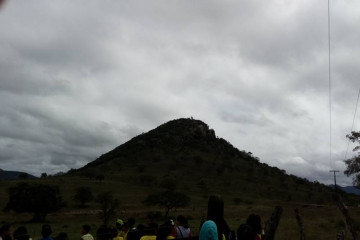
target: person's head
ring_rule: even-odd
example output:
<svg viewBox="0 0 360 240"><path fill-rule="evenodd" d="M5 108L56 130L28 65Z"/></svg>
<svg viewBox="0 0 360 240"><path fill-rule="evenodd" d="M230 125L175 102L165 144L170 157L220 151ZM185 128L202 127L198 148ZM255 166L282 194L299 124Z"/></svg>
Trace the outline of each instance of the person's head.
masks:
<svg viewBox="0 0 360 240"><path fill-rule="evenodd" d="M222 240L222 234L224 234L228 227L224 219L224 204L223 200L220 195L211 195L208 200L207 220L211 220L214 221L217 227L218 237L219 240Z"/></svg>
<svg viewBox="0 0 360 240"><path fill-rule="evenodd" d="M130 229L134 228L135 224L135 219L133 218L128 218L127 223L128 228Z"/></svg>
<svg viewBox="0 0 360 240"><path fill-rule="evenodd" d="M180 227L181 226L187 227L188 221L187 223L187 219L182 215L178 215L176 221L177 219L177 223Z"/></svg>
<svg viewBox="0 0 360 240"><path fill-rule="evenodd" d="M11 225L7 224L3 225L0 229L0 236L2 237L7 236L11 236Z"/></svg>
<svg viewBox="0 0 360 240"><path fill-rule="evenodd" d="M261 218L260 216L255 214L251 214L247 219L246 223L251 226L254 232L258 234L261 234L262 227L261 226Z"/></svg>
<svg viewBox="0 0 360 240"><path fill-rule="evenodd" d="M212 220L216 223L223 220L224 218L224 203L222 198L218 195L211 195L210 197L209 195L208 203L207 220Z"/></svg>
<svg viewBox="0 0 360 240"><path fill-rule="evenodd" d="M166 240L169 235L171 235L171 234L173 230L173 225L171 221L169 220L166 221L166 222L159 227L157 235L156 240Z"/></svg>
<svg viewBox="0 0 360 240"><path fill-rule="evenodd" d="M146 226L142 224L138 224L136 228L137 230L142 231L146 228Z"/></svg>
<svg viewBox="0 0 360 240"><path fill-rule="evenodd" d="M144 235L151 236L157 235L158 229L158 224L153 222L151 222L148 227L145 231Z"/></svg>
<svg viewBox="0 0 360 240"><path fill-rule="evenodd" d="M48 224L44 224L42 225L42 229L41 233L43 237L49 237L51 235L52 231L51 226Z"/></svg>
<svg viewBox="0 0 360 240"><path fill-rule="evenodd" d="M82 231L80 232L84 235L89 233L91 229L90 225L86 224L82 226Z"/></svg>
<svg viewBox="0 0 360 240"><path fill-rule="evenodd" d="M214 221L210 220L206 221L205 221L201 228L199 235L199 240L218 240L218 234L217 227Z"/></svg>
<svg viewBox="0 0 360 240"><path fill-rule="evenodd" d="M146 219L146 223L149 227L150 225L153 221L153 219L151 215L149 215L151 214L147 215Z"/></svg>
<svg viewBox="0 0 360 240"><path fill-rule="evenodd" d="M25 226L21 226L17 228L13 233L13 238L16 240L26 240L30 239L29 235L27 234L27 230Z"/></svg>
<svg viewBox="0 0 360 240"><path fill-rule="evenodd" d="M95 239L100 240L112 240L115 236L116 234L114 233L114 229L109 228L103 225L99 227L96 233L97 238ZM116 233L116 230L115 231Z"/></svg>
<svg viewBox="0 0 360 240"><path fill-rule="evenodd" d="M117 219L116 222L116 227L119 231L123 229L122 228L124 224L123 220L119 219Z"/></svg>
<svg viewBox="0 0 360 240"><path fill-rule="evenodd" d="M241 224L237 230L237 240L254 240L255 238L255 234L251 226L247 224Z"/></svg>

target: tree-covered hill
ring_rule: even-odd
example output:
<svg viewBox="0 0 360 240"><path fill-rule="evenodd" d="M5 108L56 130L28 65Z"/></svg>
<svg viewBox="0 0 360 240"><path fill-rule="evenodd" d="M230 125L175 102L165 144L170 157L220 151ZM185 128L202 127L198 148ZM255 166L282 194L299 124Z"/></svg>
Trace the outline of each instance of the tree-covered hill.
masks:
<svg viewBox="0 0 360 240"><path fill-rule="evenodd" d="M15 171L8 171L1 169L0 170L0 181L3 180L10 180L27 179L35 179L36 177L27 173L23 172Z"/></svg>
<svg viewBox="0 0 360 240"><path fill-rule="evenodd" d="M207 124L199 120L184 118L170 121L148 132L137 136L109 152L104 154L94 161L77 170L71 170L68 174L86 176L90 178L99 176L109 179L115 179L124 183L151 188L160 188L167 184L173 184L177 189L205 197L210 193L216 192L239 200L248 199L273 199L289 201L302 201L320 204L331 200L331 189L325 185L287 174L284 170L263 163L251 153L237 149L223 138L217 137L214 130L209 128Z"/></svg>

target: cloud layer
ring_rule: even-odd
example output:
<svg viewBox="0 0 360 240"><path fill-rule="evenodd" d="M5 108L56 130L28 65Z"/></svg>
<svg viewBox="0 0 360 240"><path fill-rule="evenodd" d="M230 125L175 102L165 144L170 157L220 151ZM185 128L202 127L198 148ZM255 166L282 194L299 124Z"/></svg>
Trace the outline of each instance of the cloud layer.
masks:
<svg viewBox="0 0 360 240"><path fill-rule="evenodd" d="M0 168L11 170L22 170L38 175L42 172L52 173L80 167L136 135L149 130L171 119L192 116L207 123L216 130L217 135L226 139L238 148L252 152L264 162L284 169L290 173L327 183L332 183L331 169L345 170L343 160L347 145L345 135L350 132L359 86L359 28L360 2L331 2L332 123L332 144L330 161L329 132L329 107L327 1L284 1L280 0L262 1L111 1L55 1L35 0L30 2L7 1L0 12L0 97L1 104L0 121ZM339 174L340 184L349 184L352 180ZM360 127L357 116L355 130Z"/></svg>

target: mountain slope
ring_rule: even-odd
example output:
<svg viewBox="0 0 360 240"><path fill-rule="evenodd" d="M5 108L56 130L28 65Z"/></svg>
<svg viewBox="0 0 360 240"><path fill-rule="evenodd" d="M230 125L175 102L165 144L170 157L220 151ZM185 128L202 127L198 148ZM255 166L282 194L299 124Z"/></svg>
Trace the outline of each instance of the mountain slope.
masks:
<svg viewBox="0 0 360 240"><path fill-rule="evenodd" d="M0 169L0 181L3 180L9 180L26 179L35 179L36 177L27 173L16 171L8 171Z"/></svg>
<svg viewBox="0 0 360 240"><path fill-rule="evenodd" d="M301 178L291 175L287 175L285 171L260 162L258 158L253 157L251 153L237 149L224 139L217 137L214 130L210 129L207 124L199 120L189 119L176 119L168 122L146 133L137 136L107 153L80 169L71 171L70 174L89 176L102 175L108 178L127 183L154 189L160 188L170 182L177 186L179 190L194 194L206 196L210 193L218 193L242 200L244 198L259 199L276 199L290 201L306 201L314 203L322 203L331 199L332 190L328 187L317 182L313 183Z"/></svg>

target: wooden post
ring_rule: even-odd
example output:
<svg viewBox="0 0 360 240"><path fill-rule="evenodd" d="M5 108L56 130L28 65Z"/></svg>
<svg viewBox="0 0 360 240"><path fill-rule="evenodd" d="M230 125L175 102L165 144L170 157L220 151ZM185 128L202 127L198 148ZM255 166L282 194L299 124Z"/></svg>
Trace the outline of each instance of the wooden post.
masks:
<svg viewBox="0 0 360 240"><path fill-rule="evenodd" d="M294 211L295 213L295 215L297 222L298 225L300 230L300 240L306 240L306 238L303 224L299 211L300 210L296 208Z"/></svg>
<svg viewBox="0 0 360 240"><path fill-rule="evenodd" d="M337 240L345 240L345 235L344 231L342 231L338 233L337 236Z"/></svg>
<svg viewBox="0 0 360 240"><path fill-rule="evenodd" d="M281 217L282 211L282 207L278 206L276 206L269 220L266 222L265 227L265 232L266 240L274 240L276 231Z"/></svg>
<svg viewBox="0 0 360 240"><path fill-rule="evenodd" d="M337 195L334 195L334 198L337 203L337 205L339 209L343 216L344 216L345 220L348 230L351 234L353 238L353 240L359 240L357 233L354 227L354 223L350 216L349 215L347 208L343 202L340 196L340 195L335 194Z"/></svg>

